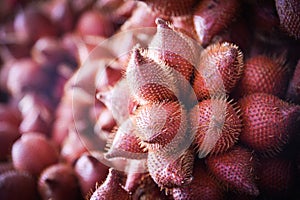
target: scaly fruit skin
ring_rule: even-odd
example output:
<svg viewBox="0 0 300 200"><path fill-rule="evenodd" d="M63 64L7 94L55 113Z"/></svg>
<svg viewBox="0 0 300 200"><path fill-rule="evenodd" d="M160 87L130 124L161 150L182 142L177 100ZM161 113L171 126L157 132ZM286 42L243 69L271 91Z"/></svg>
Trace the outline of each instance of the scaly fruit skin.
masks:
<svg viewBox="0 0 300 200"><path fill-rule="evenodd" d="M148 151L173 152L175 151L177 147L182 141L185 137L187 128L187 114L185 108L178 102L163 102L161 103L147 104L140 107L137 111L135 115L135 123L137 131L138 136L141 141L141 145L145 147Z"/></svg>
<svg viewBox="0 0 300 200"><path fill-rule="evenodd" d="M231 23L237 14L240 6L238 5L240 4L238 0L217 1L211 0L202 0L196 8L194 14L194 26L198 36L198 38L202 46L207 46L211 41L215 35L219 33Z"/></svg>
<svg viewBox="0 0 300 200"><path fill-rule="evenodd" d="M194 155L192 149L186 149L183 154L178 157L174 157L174 156L157 152L149 152L147 162L149 173L152 178L159 187L163 188L167 188L180 187L184 185L190 184L193 178L192 173L194 162Z"/></svg>
<svg viewBox="0 0 300 200"><path fill-rule="evenodd" d="M289 104L283 101L277 97L273 95L262 93L254 93L243 98L239 100L243 121L244 126L242 131L240 137L241 142L245 144L255 150L255 151L268 156L272 156L277 153L281 151L282 147L287 143L290 135L291 135L295 128L294 124L299 116L300 111L300 107L295 105Z"/></svg>
<svg viewBox="0 0 300 200"><path fill-rule="evenodd" d="M137 137L136 128L130 118L121 124L121 125L116 131L111 139L111 141L108 141L107 145L109 149L108 150L105 154L105 157L109 159L111 158L115 158L119 157L131 159L145 159L147 156L147 152L145 152L143 148L140 147L140 144L141 140Z"/></svg>
<svg viewBox="0 0 300 200"><path fill-rule="evenodd" d="M195 142L198 148L199 156L203 157L210 153L211 154L217 154L222 153L226 151L232 147L237 141L239 136L242 129L242 121L239 115L238 108L230 103L224 98L217 98L215 99L211 99L205 100L199 103L189 112L190 125L192 129L192 134L195 138Z"/></svg>
<svg viewBox="0 0 300 200"><path fill-rule="evenodd" d="M162 1L158 0L141 0L139 1L144 1L152 10L160 15L169 17L172 16L177 16L186 15L190 13L197 2L197 0L180 0L182 1L166 0Z"/></svg>
<svg viewBox="0 0 300 200"><path fill-rule="evenodd" d="M135 47L132 52L126 71L126 79L132 96L136 99L139 104L145 104L151 102L167 101L166 100L172 101L176 100L179 95L179 92L176 84L176 80L173 76L171 69L167 67L162 66L162 63L158 64L154 60L147 57L146 54L147 50L137 47Z"/></svg>
<svg viewBox="0 0 300 200"><path fill-rule="evenodd" d="M176 188L172 189L173 197L176 200L222 200L224 195L223 196L223 192L218 184L208 173L204 167L202 163L195 163L195 167L193 171L193 179L191 183L189 185Z"/></svg>
<svg viewBox="0 0 300 200"><path fill-rule="evenodd" d="M209 46L203 51L202 51L199 64L196 68L194 81L193 86L194 91L198 99L208 98L215 94L222 93L228 93L235 87L237 83L240 78L243 71L243 55L237 46L230 43L225 42L221 43L217 43Z"/></svg>
<svg viewBox="0 0 300 200"><path fill-rule="evenodd" d="M110 168L109 171L109 173L105 181L97 188L96 189L90 198L90 200L110 200L121 199L128 200L130 199L130 195L121 187L120 182L121 176L119 172L117 170Z"/></svg>
<svg viewBox="0 0 300 200"><path fill-rule="evenodd" d="M254 165L252 154L248 149L237 146L231 150L223 154L214 156L210 156L206 158L206 163L209 170L216 179L222 184L230 189L235 190L239 192L254 196L258 196L259 192L254 181L253 169Z"/></svg>
<svg viewBox="0 0 300 200"><path fill-rule="evenodd" d="M190 81L193 72L197 57L197 51L199 46L196 45L196 41L194 41L186 35L178 31L173 25L166 21L158 17L155 21L157 25L157 31L150 43L148 52L150 57L158 63L165 62L169 66L177 71L188 81Z"/></svg>
<svg viewBox="0 0 300 200"><path fill-rule="evenodd" d="M288 34L296 39L300 39L300 4L299 0L275 0L276 7L278 15L280 20L280 24L283 28Z"/></svg>
<svg viewBox="0 0 300 200"><path fill-rule="evenodd" d="M191 83L190 83L194 70L197 58L197 54L200 54L200 48L198 44L193 40L189 37L175 29L169 22L164 20L158 17L156 20L157 27L157 31L155 35L151 41L147 50L146 56L152 59L163 67L168 67L170 68L174 78L177 80L177 86L179 89L180 94L183 99L187 97L191 89Z"/></svg>
<svg viewBox="0 0 300 200"><path fill-rule="evenodd" d="M258 165L257 173L258 179L258 185L262 192L264 194L268 197L274 199L272 198L277 198L279 197L283 199L287 199L293 182L295 175L292 163L291 161L283 159L284 158L270 158L268 159L260 159Z"/></svg>
<svg viewBox="0 0 300 200"><path fill-rule="evenodd" d="M286 89L288 84L289 76L288 72L283 63L283 61L263 55L258 55L246 60L244 68L244 72L240 82L239 83L238 92L239 96L251 94L258 92L262 92L275 95L275 96L282 97L285 95Z"/></svg>

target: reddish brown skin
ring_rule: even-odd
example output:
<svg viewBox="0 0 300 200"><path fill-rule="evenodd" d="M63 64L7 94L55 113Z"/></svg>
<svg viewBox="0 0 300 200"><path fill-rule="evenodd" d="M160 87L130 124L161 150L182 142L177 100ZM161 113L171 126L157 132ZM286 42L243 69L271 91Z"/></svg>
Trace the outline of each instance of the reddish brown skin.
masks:
<svg viewBox="0 0 300 200"><path fill-rule="evenodd" d="M282 158L273 158L269 159L262 159L258 160L258 167L257 172L258 180L258 185L264 195L268 198L279 198L286 199L290 198L289 195L291 195L291 187L294 182L295 178L294 167L292 162L288 160L286 160Z"/></svg>
<svg viewBox="0 0 300 200"><path fill-rule="evenodd" d="M19 170L27 171L33 175L38 176L42 170L51 165L58 162L58 152L57 150L50 141L40 134L34 133L26 133L14 143L12 149L12 160L15 168Z"/></svg>
<svg viewBox="0 0 300 200"><path fill-rule="evenodd" d="M254 196L256 196L260 193L254 181L254 176L253 171L254 165L251 152L244 148L237 146L232 149L232 150L220 155L215 156L211 156L206 159L206 163L209 170L216 179L224 186L236 191Z"/></svg>
<svg viewBox="0 0 300 200"><path fill-rule="evenodd" d="M194 72L193 88L198 100L209 98L213 95L219 93L227 93L231 92L236 85L240 78L244 68L243 63L243 55L240 51L238 47L232 44L223 42L225 43L216 43L209 46L201 52L200 62L196 69L195 74ZM208 69L213 69L214 73L220 75L209 76L205 78L205 74Z"/></svg>
<svg viewBox="0 0 300 200"><path fill-rule="evenodd" d="M221 116L225 116L224 121L222 127L218 127L218 122L215 123L214 128L222 130L222 135L215 144L210 145L214 145L209 154L218 154L223 153L229 149L234 146L239 136L242 129L242 121L237 112L237 109L225 100L219 99L208 99L210 100L205 100L196 105L190 113L189 116L195 137L194 141L198 147L198 151L204 151L200 148L205 139L205 136L210 126L211 120L214 120L213 117L219 118ZM213 100L217 104L218 100L222 106L224 102L227 107L225 113L217 113L221 115L219 116L213 116L213 111L212 104Z"/></svg>
<svg viewBox="0 0 300 200"><path fill-rule="evenodd" d="M112 87L121 79L122 75L122 71L120 69L116 69L112 67L108 66L107 66L104 71L105 72L102 72L100 77L99 78L96 83L96 87L98 91L108 90L109 87Z"/></svg>
<svg viewBox="0 0 300 200"><path fill-rule="evenodd" d="M157 76L157 71L154 71L154 69L158 70L163 71L162 66L157 63L152 59L147 57L148 56L142 54L145 49L137 48L132 49L131 60L133 61L128 63L127 70L131 70L135 72L138 72L144 76L139 80L130 80L137 77L129 77L128 82L129 86L133 84L139 86L136 92L135 90L134 92L137 97L137 100L140 104L140 101L152 102L173 101L177 100L176 94L169 87L175 87L175 82L168 83L168 87L165 86L158 83L151 83L153 76ZM171 74L162 74L164 78L173 79ZM152 66L146 68L147 65Z"/></svg>
<svg viewBox="0 0 300 200"><path fill-rule="evenodd" d="M68 135L64 140L61 150L60 154L63 159L67 162L71 164L74 164L77 159L85 152L87 152L87 148L80 139L79 135L78 134L75 130L70 130L72 131L69 131Z"/></svg>
<svg viewBox="0 0 300 200"><path fill-rule="evenodd" d="M75 165L74 169L78 178L81 190L83 196L86 196L96 184L98 181L98 183L102 183L105 179L108 173L108 167L102 163L97 160L97 159L90 155L82 155L77 161Z"/></svg>
<svg viewBox="0 0 300 200"><path fill-rule="evenodd" d="M241 110L243 119L244 127L240 137L241 142L245 144L250 147L256 151L269 156L275 155L282 150L283 146L287 143L290 136L293 132L295 128L293 124L297 119L299 115L299 106L296 106L283 101L277 97L269 94L261 93L255 93L240 99L239 103Z"/></svg>
<svg viewBox="0 0 300 200"><path fill-rule="evenodd" d="M144 140L142 136L140 139L147 144L147 148L152 151L158 151L164 148L176 148L170 145L173 141L176 145L181 141L176 141L176 137L183 138L185 134L186 123L185 118L186 120L184 109L180 103L176 102L162 102L164 103L148 104L140 107L137 111L135 117L137 130L143 133L142 134L147 135ZM148 128L156 125L150 122L152 116L158 116L164 123L160 130L157 130L157 132L152 132L153 136L148 134L147 129ZM159 110L155 110L158 106ZM156 111L157 113L153 112Z"/></svg>
<svg viewBox="0 0 300 200"><path fill-rule="evenodd" d="M190 13L193 9L197 2L197 0L187 0L179 1L167 0L163 1L155 0L140 0L143 1L155 12L162 16L166 16L168 17L173 16L177 16L186 15Z"/></svg>
<svg viewBox="0 0 300 200"><path fill-rule="evenodd" d="M300 37L300 2L297 0L275 0L276 7L280 21L280 24L287 33L292 37L296 39L299 39Z"/></svg>
<svg viewBox="0 0 300 200"><path fill-rule="evenodd" d="M8 123L2 122L0 122L0 161L5 160L7 160L11 155L11 149L13 144L21 135L19 132L18 128Z"/></svg>
<svg viewBox="0 0 300 200"><path fill-rule="evenodd" d="M120 179L121 177L120 172L117 171L111 168L109 169L109 173L105 181L99 186L96 189L90 198L90 200L103 200L112 199L110 200L117 199L121 199L128 200L130 199L129 194L129 193L122 188L120 184Z"/></svg>
<svg viewBox="0 0 300 200"><path fill-rule="evenodd" d="M207 199L216 200L222 200L224 197L224 193L219 185L209 174L206 170L204 164L199 162L195 162L195 167L193 171L193 179L192 181L189 185L177 188L172 189L173 194L173 198L176 200L184 199L195 200L209 200Z"/></svg>
<svg viewBox="0 0 300 200"><path fill-rule="evenodd" d="M0 174L0 198L2 199L17 200L22 199L26 199L37 200L38 198L38 193L36 189L36 185L35 180L32 176L27 173L14 170L11 170Z"/></svg>
<svg viewBox="0 0 300 200"><path fill-rule="evenodd" d="M114 130L115 133L111 133L113 134L108 137L113 137L108 139L107 148L108 146L108 152L105 154L106 158L113 158L118 157L132 159L145 159L147 156L147 150L141 147L140 143L141 141L136 134L137 132L136 128L132 123L130 119L123 122L117 130Z"/></svg>
<svg viewBox="0 0 300 200"><path fill-rule="evenodd" d="M100 12L96 11L85 11L80 18L77 23L76 28L79 33L83 35L91 35L107 37L111 36L114 31L112 24L109 19Z"/></svg>
<svg viewBox="0 0 300 200"><path fill-rule="evenodd" d="M60 200L69 199L80 200L81 198L80 191L77 178L75 173L72 167L68 165L64 164L58 164L50 166L43 171L39 178L38 185L39 192L41 195L43 199L55 199Z"/></svg>
<svg viewBox="0 0 300 200"><path fill-rule="evenodd" d="M170 189L174 187L179 187L190 184L192 180L192 173L194 162L194 155L192 150L188 149L183 152L178 158L176 157L174 158L170 155L166 155L159 153L149 152L148 157L147 164L150 175L154 181L159 187L164 188Z"/></svg>
<svg viewBox="0 0 300 200"><path fill-rule="evenodd" d="M239 1L235 0L222 1L208 0L202 0L196 8L194 13L194 26L198 36L198 40L199 40L202 46L207 46L211 41L215 35L219 33L231 23L236 16L239 10Z"/></svg>
<svg viewBox="0 0 300 200"><path fill-rule="evenodd" d="M284 63L279 60L263 55L258 55L253 57L246 60L243 74L240 83L239 81L238 92L240 96L251 94L258 92L262 92L274 95L280 97L284 97L288 85L289 75L288 70L285 68Z"/></svg>
<svg viewBox="0 0 300 200"><path fill-rule="evenodd" d="M19 95L25 92L34 91L44 91L49 85L51 78L43 68L31 58L23 58L12 63L10 67L9 73L7 79L7 87L10 92L14 95ZM31 78L34 77L36 78Z"/></svg>

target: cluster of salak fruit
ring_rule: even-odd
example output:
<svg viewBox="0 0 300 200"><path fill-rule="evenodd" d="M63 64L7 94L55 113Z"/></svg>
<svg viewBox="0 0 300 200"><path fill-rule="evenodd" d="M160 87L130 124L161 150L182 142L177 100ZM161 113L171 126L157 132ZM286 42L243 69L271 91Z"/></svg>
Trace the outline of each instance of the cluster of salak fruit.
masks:
<svg viewBox="0 0 300 200"><path fill-rule="evenodd" d="M236 0L221 1L213 0L150 0L138 1L104 0L73 1L57 0L41 2L37 5L24 1L3 1L0 16L1 65L0 72L0 199L201 199L300 199L298 188L300 181L299 119L300 113L300 56L300 2L296 0L289 1L281 0L242 1ZM97 47L98 43L114 35L119 35L119 40ZM119 34L136 28L140 28L123 37Z"/></svg>

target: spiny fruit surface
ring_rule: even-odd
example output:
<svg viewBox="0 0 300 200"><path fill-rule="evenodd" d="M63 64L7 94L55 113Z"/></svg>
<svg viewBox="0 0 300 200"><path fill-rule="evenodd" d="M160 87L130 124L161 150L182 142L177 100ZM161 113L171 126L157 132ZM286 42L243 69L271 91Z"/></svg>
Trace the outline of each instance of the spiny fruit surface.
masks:
<svg viewBox="0 0 300 200"><path fill-rule="evenodd" d="M152 178L159 187L164 188L168 188L179 187L185 185L190 184L193 178L192 174L194 162L194 155L192 149L187 149L184 153L177 158L171 155L166 154L162 154L154 152L149 152L147 162L149 173Z"/></svg>
<svg viewBox="0 0 300 200"><path fill-rule="evenodd" d="M248 195L256 196L260 193L254 181L253 169L254 165L252 154L248 149L237 146L231 150L220 155L212 156L207 157L206 162L209 170L216 179L223 185L233 190L235 190L241 193L250 194Z"/></svg>
<svg viewBox="0 0 300 200"><path fill-rule="evenodd" d="M98 187L96 189L90 198L90 200L109 200L120 199L129 200L130 198L129 194L122 188L120 184L121 178L120 172L117 171L117 170L110 168L109 171L109 173L105 181Z"/></svg>
<svg viewBox="0 0 300 200"><path fill-rule="evenodd" d="M300 4L299 0L275 0L276 7L278 15L280 20L280 24L283 28L288 34L296 39L300 39Z"/></svg>
<svg viewBox="0 0 300 200"><path fill-rule="evenodd" d="M137 136L136 131L136 129L133 123L129 117L120 127L119 126L115 133L111 139L111 141L108 141L108 150L105 154L105 157L109 159L119 157L133 159L142 159L146 158L147 154L140 146L140 140Z"/></svg>
<svg viewBox="0 0 300 200"><path fill-rule="evenodd" d="M178 102L161 102L163 103L147 104L140 107L137 111L135 117L135 123L137 130L138 136L142 142L140 143L144 146L150 151L171 152L175 150L185 137L187 126L187 114L184 107Z"/></svg>
<svg viewBox="0 0 300 200"><path fill-rule="evenodd" d="M285 96L286 89L288 84L289 76L288 72L283 63L280 59L273 58L263 55L259 55L252 57L245 62L244 72L240 82L239 83L238 92L240 96L251 94L257 92L262 92L275 95L281 97Z"/></svg>
<svg viewBox="0 0 300 200"><path fill-rule="evenodd" d="M194 26L198 36L199 41L203 46L207 46L211 41L215 35L219 33L231 23L236 15L239 9L239 1L237 0L218 1L212 0L202 0L196 8L194 14Z"/></svg>
<svg viewBox="0 0 300 200"><path fill-rule="evenodd" d="M193 179L191 183L189 185L176 188L172 189L173 197L176 200L222 200L224 196L222 190L218 184L208 173L202 163L197 163L196 161L195 166L193 172Z"/></svg>
<svg viewBox="0 0 300 200"><path fill-rule="evenodd" d="M283 101L277 97L273 95L262 93L254 93L243 98L239 100L239 104L241 109L243 121L244 126L240 136L240 141L253 149L258 152L266 155L271 156L281 151L283 146L287 143L290 136L295 129L294 125L293 125L299 116L300 107Z"/></svg>
<svg viewBox="0 0 300 200"><path fill-rule="evenodd" d="M182 79L188 82L191 80L194 69L194 66L196 62L197 53L199 53L200 49L192 39L180 32L175 29L169 22L164 20L158 17L156 20L157 27L157 31L155 35L151 41L148 48L147 56L155 61L165 67L171 67L174 71L174 75L178 79ZM176 71L178 74L177 76Z"/></svg>
<svg viewBox="0 0 300 200"><path fill-rule="evenodd" d="M293 169L293 166L291 161L280 158L271 158L267 159L261 159L257 162L259 162L257 172L258 180L258 185L261 190L265 194L270 197L276 197L280 196L281 198L285 197L286 198L289 193L289 189L291 189L291 185L295 176Z"/></svg>
<svg viewBox="0 0 300 200"><path fill-rule="evenodd" d="M157 27L157 31L155 35L151 41L146 52L146 57L152 59L162 67L169 67L173 77L176 81L180 96L180 100L182 101L186 99L192 88L191 85L191 81L195 66L199 57L201 48L196 42L186 35L180 32L173 27L169 22L164 20L158 17L156 20Z"/></svg>
<svg viewBox="0 0 300 200"><path fill-rule="evenodd" d="M193 9L194 6L197 2L197 0L180 0L182 1L166 0L162 1L158 0L140 0L143 1L155 12L163 16L169 16L167 17L173 16L177 16L186 15L190 13Z"/></svg>
<svg viewBox="0 0 300 200"><path fill-rule="evenodd" d="M196 143L199 154L198 153L199 157L204 157L208 154L217 154L225 152L235 144L239 136L242 129L242 121L239 115L239 111L237 107L229 102L224 98L213 98L198 103L189 113L190 125L192 129L192 135L195 137L194 142Z"/></svg>
<svg viewBox="0 0 300 200"><path fill-rule="evenodd" d="M236 45L229 43L226 42L222 43L218 43L211 45L204 50L201 54L199 65L196 69L194 81L193 86L194 91L198 99L207 98L214 94L221 93L229 93L236 85L243 71L243 54Z"/></svg>
<svg viewBox="0 0 300 200"><path fill-rule="evenodd" d="M176 100L179 92L176 84L176 80L173 76L171 71L169 67L164 67L157 63L153 60L145 56L146 50L137 47L132 50L131 57L126 70L126 79L131 93L136 99L139 103L144 104L147 102L154 102L168 100Z"/></svg>

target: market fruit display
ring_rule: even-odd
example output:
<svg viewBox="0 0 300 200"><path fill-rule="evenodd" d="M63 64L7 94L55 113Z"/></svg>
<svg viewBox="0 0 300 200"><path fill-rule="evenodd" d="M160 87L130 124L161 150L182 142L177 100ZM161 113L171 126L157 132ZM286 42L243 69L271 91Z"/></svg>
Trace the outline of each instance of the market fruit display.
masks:
<svg viewBox="0 0 300 200"><path fill-rule="evenodd" d="M300 2L281 0L242 1L188 0L179 1L171 0L55 0L41 1L19 0L12 1L6 0L0 3L0 199L56 199L126 200L133 199L219 200L223 199L292 200L300 199L299 187L300 181L300 28Z"/></svg>

